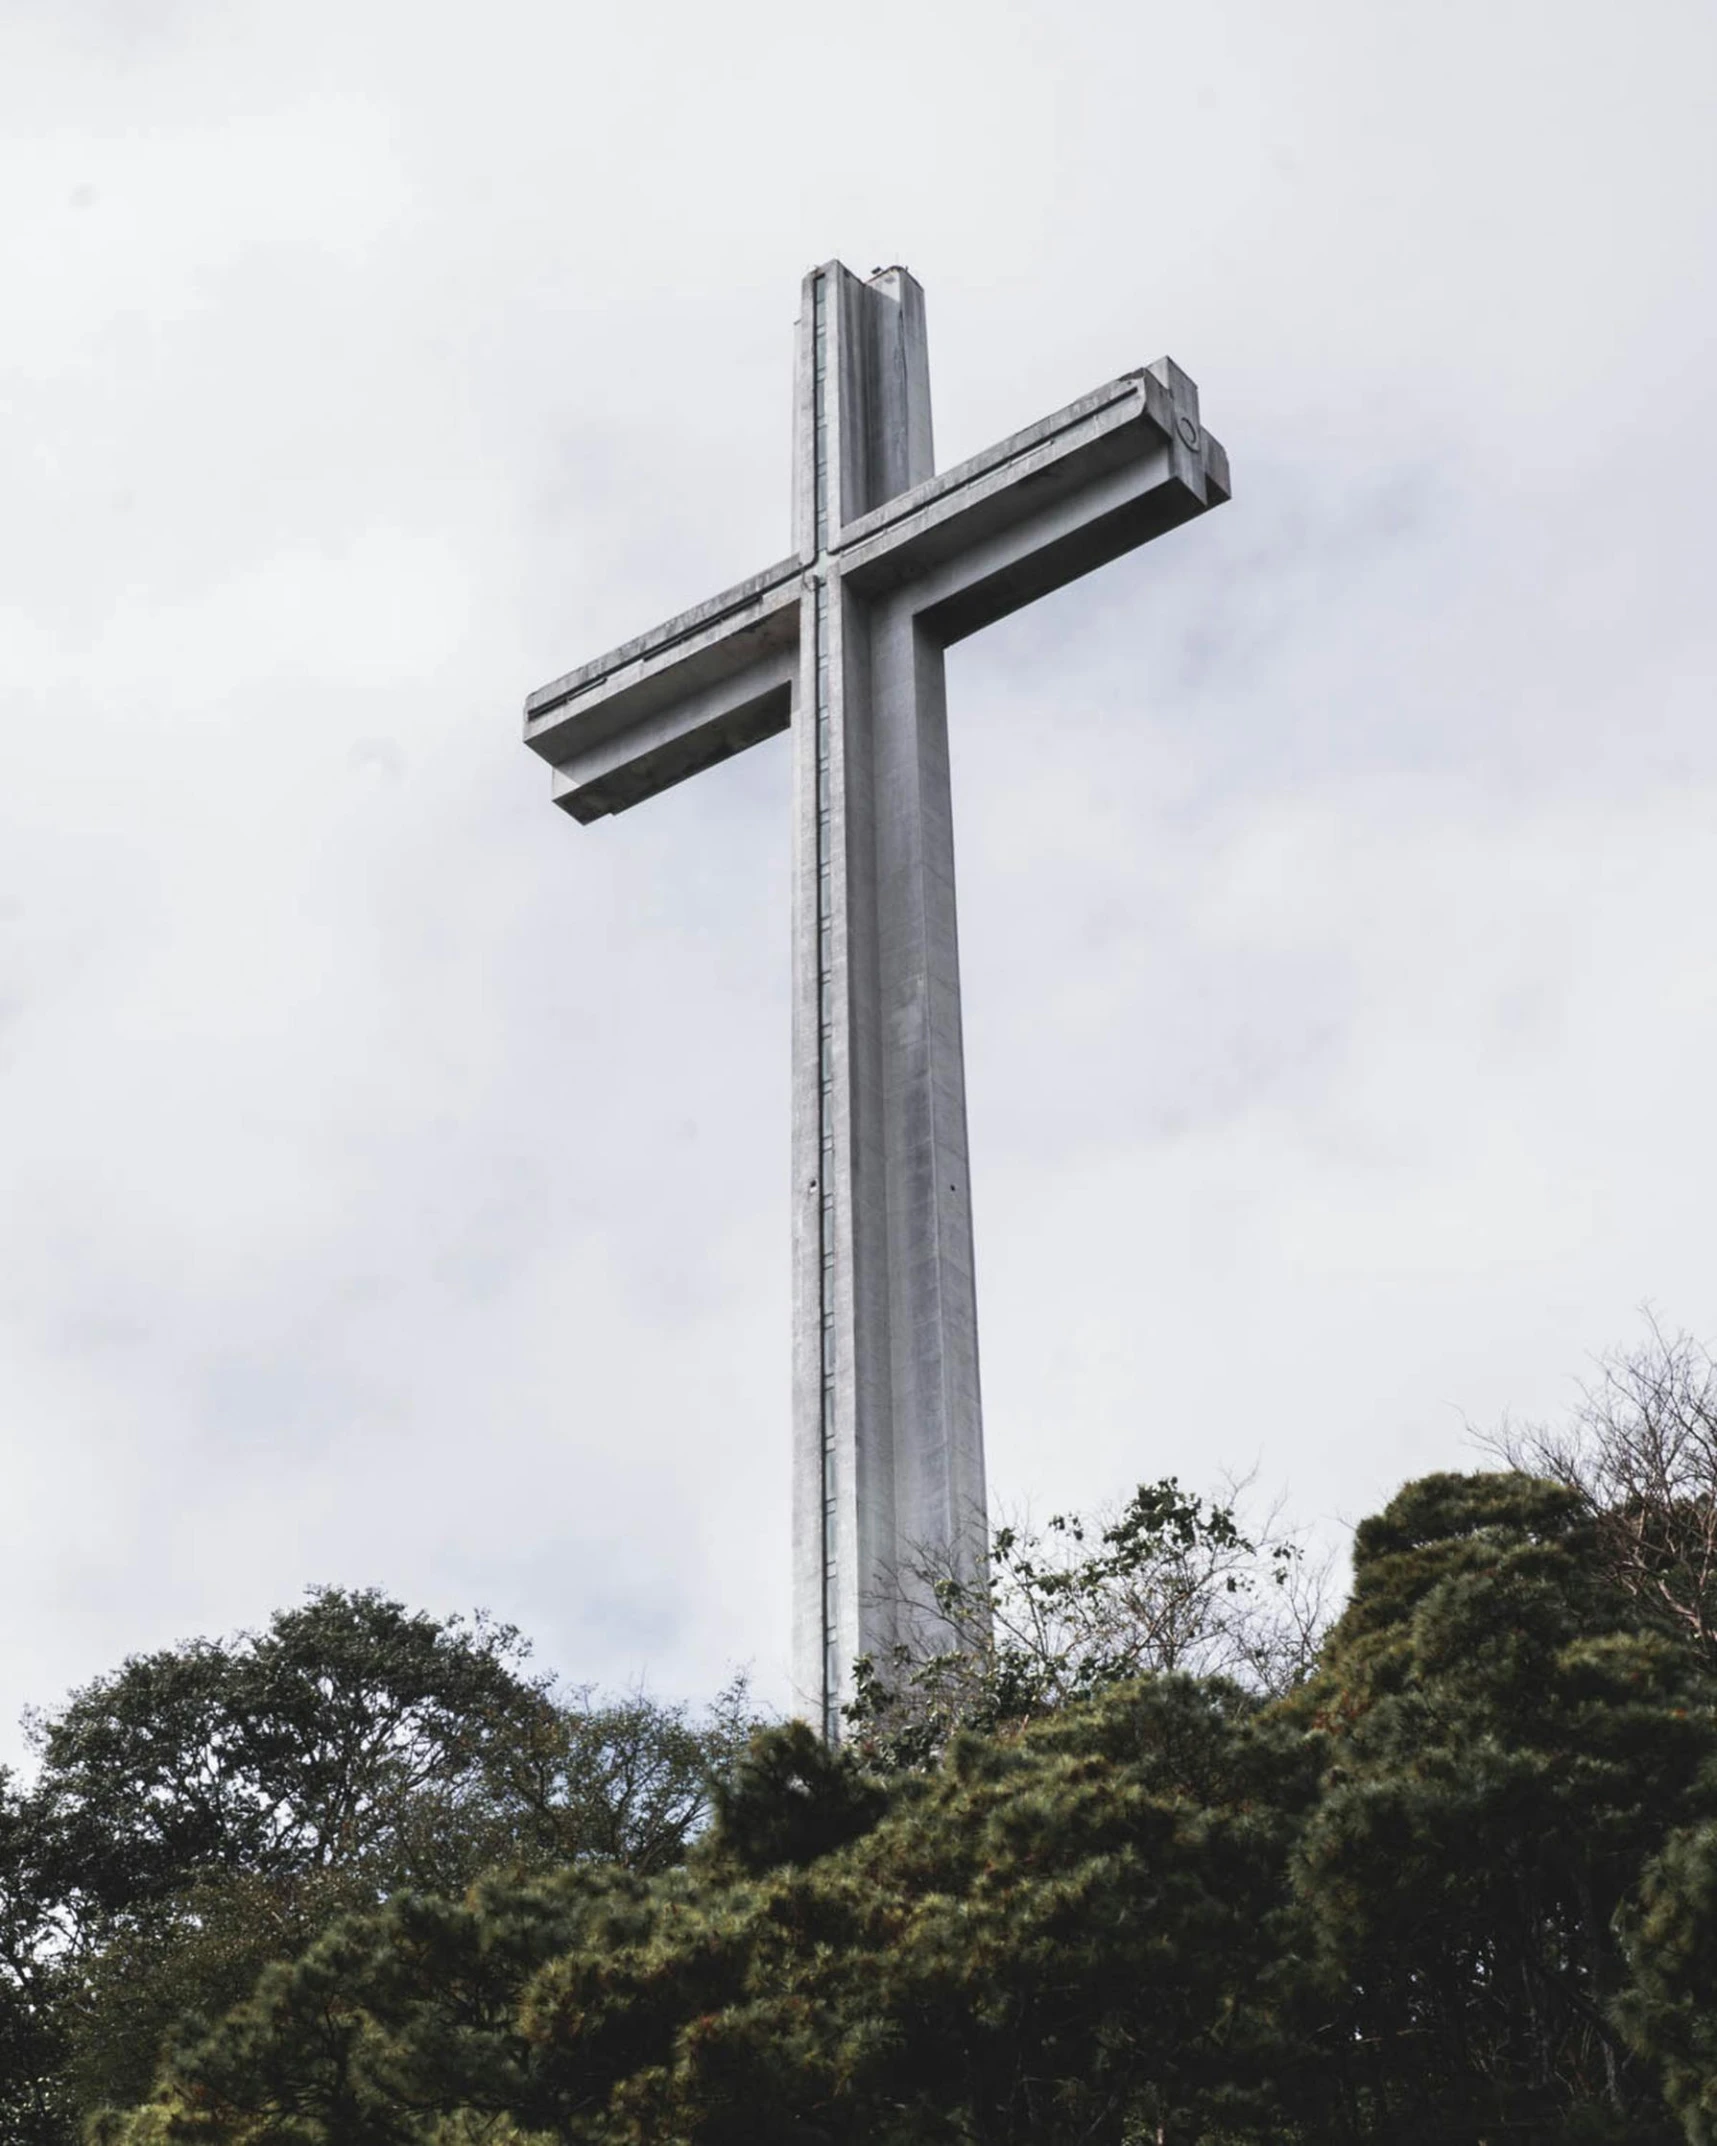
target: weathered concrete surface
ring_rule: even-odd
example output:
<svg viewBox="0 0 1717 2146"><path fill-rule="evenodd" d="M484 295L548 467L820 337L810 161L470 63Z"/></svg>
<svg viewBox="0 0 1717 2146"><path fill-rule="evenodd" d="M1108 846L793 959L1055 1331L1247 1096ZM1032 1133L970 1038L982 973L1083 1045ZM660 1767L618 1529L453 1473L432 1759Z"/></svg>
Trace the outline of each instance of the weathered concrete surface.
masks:
<svg viewBox="0 0 1717 2146"><path fill-rule="evenodd" d="M804 279L796 381L795 556L531 695L525 739L555 767L555 800L582 821L619 811L790 724L793 732L794 1670L800 1706L834 1737L856 1657L933 1639L933 1618L910 1604L902 1576L920 1547L972 1564L983 1555L985 1496L943 654L951 642L1229 497L1226 455L1201 426L1196 388L1171 359L1122 377L940 477L934 474L924 295L904 269L863 280L832 262Z"/></svg>

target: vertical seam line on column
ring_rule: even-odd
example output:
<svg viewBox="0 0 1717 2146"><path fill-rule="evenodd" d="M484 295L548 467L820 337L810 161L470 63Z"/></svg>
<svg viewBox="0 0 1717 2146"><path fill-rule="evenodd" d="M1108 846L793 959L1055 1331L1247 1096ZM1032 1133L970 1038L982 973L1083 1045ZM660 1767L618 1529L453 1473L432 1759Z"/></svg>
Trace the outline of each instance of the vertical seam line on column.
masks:
<svg viewBox="0 0 1717 2146"><path fill-rule="evenodd" d="M829 585L826 571L818 571L813 602L813 765L815 821L819 1233L818 1238L818 1338L822 1548L820 1566L822 1734L832 1743L838 1736L838 1474L835 1364L836 1344L835 1267L836 1262L832 882L832 780ZM820 564L828 549L829 476L827 275L820 272L813 281L812 370L813 550Z"/></svg>

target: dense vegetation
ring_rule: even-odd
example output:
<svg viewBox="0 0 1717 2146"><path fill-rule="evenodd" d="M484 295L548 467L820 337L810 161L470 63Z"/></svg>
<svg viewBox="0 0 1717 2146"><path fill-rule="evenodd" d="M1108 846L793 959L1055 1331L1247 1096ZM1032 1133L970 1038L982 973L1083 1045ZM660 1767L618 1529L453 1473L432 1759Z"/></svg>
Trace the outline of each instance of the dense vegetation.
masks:
<svg viewBox="0 0 1717 2146"><path fill-rule="evenodd" d="M739 1702L704 1724L640 1704L629 1724L523 1677L513 1634L418 1621L373 1597L320 1597L257 1639L134 1662L42 1727L42 1777L6 1811L2 2048L15 2082L7 2138L59 2140L81 2119L106 2146L508 2146L803 2141L808 2146L1284 2146L1717 2141L1717 1610L1705 1553L1717 1472L1619 1478L1618 1438L1717 1426L1709 1364L1660 1356L1658 1390L1517 1469L1418 1481L1357 1531L1352 1596L1325 1633L1303 1614L1291 1550L1248 1542L1232 1512L1151 1485L1107 1522L1003 1540L987 1602L945 1595L972 1642L936 1664L873 1664L841 1754L793 1724L744 1735Z"/></svg>
<svg viewBox="0 0 1717 2146"><path fill-rule="evenodd" d="M602 1704L529 1675L519 1633L487 1622L417 1616L377 1593L321 1590L258 1633L136 1657L31 1727L41 1763L27 1790L0 1773L0 2141L5 2146L67 2146L91 2112L144 2098L155 2078L165 2036L181 2016L215 2017L248 1994L267 1963L298 1954L340 1916L408 1892L458 1894L485 1870L544 1871L599 1865L646 1874L678 1862L708 1816L711 1776L727 1767L756 1723L738 1686L701 1718L637 1695Z"/></svg>

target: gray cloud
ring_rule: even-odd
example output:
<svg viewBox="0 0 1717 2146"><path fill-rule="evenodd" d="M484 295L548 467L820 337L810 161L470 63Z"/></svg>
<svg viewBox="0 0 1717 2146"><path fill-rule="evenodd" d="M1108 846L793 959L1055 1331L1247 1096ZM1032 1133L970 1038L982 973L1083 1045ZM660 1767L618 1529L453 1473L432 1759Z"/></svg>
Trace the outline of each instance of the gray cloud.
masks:
<svg viewBox="0 0 1717 2146"><path fill-rule="evenodd" d="M1233 507L959 650L951 669L987 1410L998 1494L1042 1506L1258 1460L1315 1517L1356 1516L1413 1469L1462 1462L1462 1417L1550 1409L1644 1298L1711 1328L1706 1070L1717 1054L1708 545L1712 23L1694 6L1298 10L877 4L847 19L754 0L733 11L187 5L13 9L0 29L0 265L9 295L0 628L8 780L0 791L0 1420L7 1438L0 1719L171 1635L256 1620L312 1580L376 1581L438 1608L490 1603L571 1674L701 1690L741 1659L783 1692L786 1612L786 764L776 744L595 831L563 822L515 734L524 689L779 554L785 543L792 310L810 260L908 261L928 285L944 463L1168 347L1197 375L1238 476Z"/></svg>

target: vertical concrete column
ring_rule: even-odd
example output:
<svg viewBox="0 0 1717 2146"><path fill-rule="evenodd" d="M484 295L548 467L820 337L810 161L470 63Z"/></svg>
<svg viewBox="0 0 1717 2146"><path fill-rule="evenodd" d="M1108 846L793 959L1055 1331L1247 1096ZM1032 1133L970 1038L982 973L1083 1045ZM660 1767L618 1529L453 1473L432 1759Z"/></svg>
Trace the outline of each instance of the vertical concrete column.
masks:
<svg viewBox="0 0 1717 2146"><path fill-rule="evenodd" d="M868 1642L860 1627L861 1505L872 1524L892 1502L892 1482L877 1482L878 1462L890 1459L886 1389L875 1380L878 1303L871 1228L857 1227L853 1157L874 1084L854 1062L876 1058L865 934L854 941L849 822L855 802L862 822L869 787L861 772L855 789L847 719L849 638L832 554L862 437L862 386L852 330L855 279L833 264L805 278L798 335L795 447L795 535L803 570L799 684L794 716L793 1083L794 1578L793 1667L797 1702L829 1738L836 1736L851 1663Z"/></svg>
<svg viewBox="0 0 1717 2146"><path fill-rule="evenodd" d="M943 651L918 625L906 602L876 605L868 625L878 953L889 1250L891 1395L894 1430L896 1556L909 1567L916 1549L949 1554L968 1572L983 1560L987 1530ZM944 1645L946 1634L921 1600L896 1635L923 1645Z"/></svg>
<svg viewBox="0 0 1717 2146"><path fill-rule="evenodd" d="M927 342L921 289L898 268L863 282L833 264L806 278L798 342L795 522L804 575L799 695L794 717L795 847L794 956L794 1670L799 1702L833 1738L858 1654L883 1654L918 1621L900 1619L900 1569L915 1546L983 1537L983 1481L942 655L917 628L904 602L867 608L842 587L837 548L841 526L933 473Z"/></svg>

